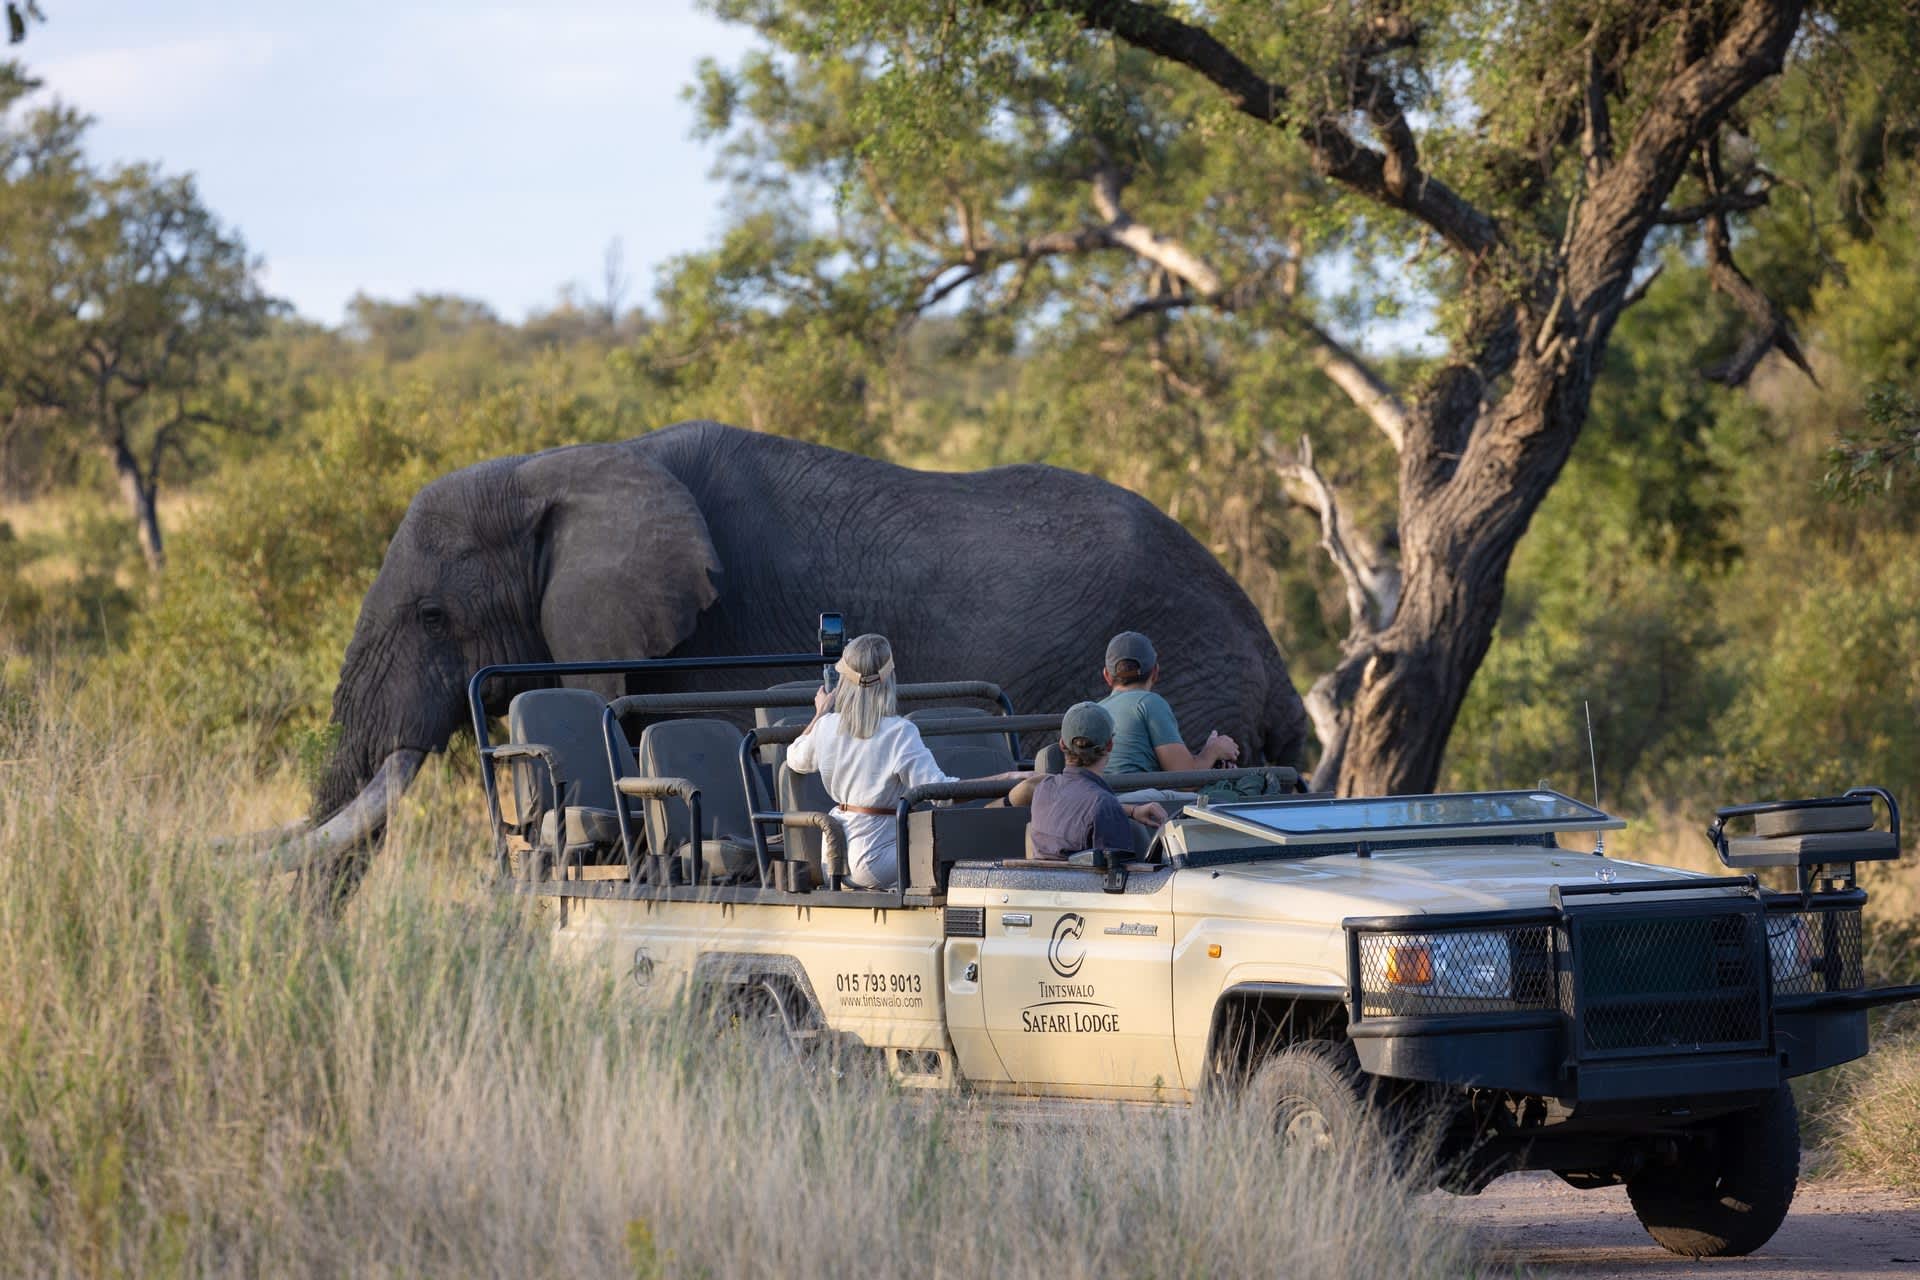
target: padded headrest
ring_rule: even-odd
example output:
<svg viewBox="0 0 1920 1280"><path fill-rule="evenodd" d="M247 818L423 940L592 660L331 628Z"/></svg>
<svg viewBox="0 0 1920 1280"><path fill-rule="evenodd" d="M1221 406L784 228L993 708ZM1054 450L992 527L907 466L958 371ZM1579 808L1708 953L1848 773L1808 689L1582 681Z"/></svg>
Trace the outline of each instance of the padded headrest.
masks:
<svg viewBox="0 0 1920 1280"><path fill-rule="evenodd" d="M1065 767L1064 753L1057 740L1048 742L1035 753L1035 770L1040 773L1055 774L1063 772Z"/></svg>
<svg viewBox="0 0 1920 1280"><path fill-rule="evenodd" d="M568 792L563 804L611 810L615 803L603 729L604 700L592 691L565 688L524 691L513 698L508 707L508 740L513 743L545 745L554 751L562 784ZM520 813L528 816L554 807L545 769L536 763L515 768L515 791ZM614 730L622 764L631 758L627 740L616 722Z"/></svg>

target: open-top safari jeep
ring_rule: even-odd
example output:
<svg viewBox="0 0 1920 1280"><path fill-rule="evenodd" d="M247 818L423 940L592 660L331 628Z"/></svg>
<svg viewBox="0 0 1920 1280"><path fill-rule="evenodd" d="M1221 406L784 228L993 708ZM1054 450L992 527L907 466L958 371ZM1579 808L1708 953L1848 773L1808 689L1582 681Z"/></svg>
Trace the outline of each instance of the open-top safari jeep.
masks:
<svg viewBox="0 0 1920 1280"><path fill-rule="evenodd" d="M1866 1054L1870 1008L1920 996L1920 988L1865 989L1857 863L1898 856L1899 811L1882 790L1721 810L1709 834L1733 875L1714 877L1607 856L1599 834L1625 824L1551 789L1371 799L1300 795L1290 768L1112 778L1114 786L1191 788L1232 777L1265 781L1268 794L1229 803L1193 802L1161 831L1147 855L1103 850L1062 863L1029 858L1023 808L982 807L1011 784L976 780L915 789L897 807L904 884L882 891L843 888L844 839L815 780L786 771L780 755L809 717L820 653L488 667L469 686L503 886L555 901L559 949L624 972L643 993L710 995L774 1021L793 1045L870 1053L901 1086L1168 1105L1250 1090L1290 1140L1321 1146L1416 1134L1451 1189L1474 1192L1507 1171L1548 1168L1580 1188L1625 1183L1638 1217L1660 1244L1687 1255L1748 1253L1772 1237L1798 1180L1799 1132L1789 1080ZM1016 714L995 685L964 681L900 689L948 773L976 777L1010 768L1059 718ZM512 700L507 743L492 743L483 699L491 682L612 677L681 687L607 700L581 689L535 688ZM805 668L810 680L741 689L742 678ZM1790 868L1792 891L1764 891L1756 871Z"/></svg>

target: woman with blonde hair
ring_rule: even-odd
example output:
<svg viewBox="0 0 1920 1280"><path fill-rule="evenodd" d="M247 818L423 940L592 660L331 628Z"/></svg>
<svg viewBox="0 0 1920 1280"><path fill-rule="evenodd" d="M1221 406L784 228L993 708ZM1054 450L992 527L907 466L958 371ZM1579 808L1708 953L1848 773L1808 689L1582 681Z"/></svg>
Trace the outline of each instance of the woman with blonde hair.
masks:
<svg viewBox="0 0 1920 1280"><path fill-rule="evenodd" d="M835 667L839 677L837 689L822 688L815 698L816 715L801 736L792 743L785 758L787 767L798 773L819 773L847 835L850 880L859 888L891 888L900 881L895 822L897 801L910 788L924 784L955 781L938 766L915 724L898 714L894 661L890 643L883 635L866 634L849 641Z"/></svg>

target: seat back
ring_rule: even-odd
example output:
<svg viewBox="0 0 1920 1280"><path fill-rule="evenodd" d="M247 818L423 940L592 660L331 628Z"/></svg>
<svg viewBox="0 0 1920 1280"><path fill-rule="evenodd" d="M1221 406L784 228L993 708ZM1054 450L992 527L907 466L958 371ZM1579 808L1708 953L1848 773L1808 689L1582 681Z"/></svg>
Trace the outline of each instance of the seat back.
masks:
<svg viewBox="0 0 1920 1280"><path fill-rule="evenodd" d="M516 819L523 825L534 824L557 804L613 810L615 797L603 730L604 699L589 690L560 688L524 691L513 698L508 707L508 742L545 745L555 753L556 770L566 795L555 802L546 768L536 761L514 765L512 789ZM615 723L616 744L622 766L632 759L625 735Z"/></svg>
<svg viewBox="0 0 1920 1280"><path fill-rule="evenodd" d="M908 714L908 719L916 723L978 717L982 725L981 733L930 735L924 739L937 764L950 776L962 779L986 777L1013 769L1017 763L1003 733L991 730L992 714L978 707L924 708Z"/></svg>
<svg viewBox="0 0 1920 1280"><path fill-rule="evenodd" d="M656 722L642 731L638 770L643 777L686 777L700 790L703 836L752 843L749 813L739 768L739 754L743 733L733 725L717 719L681 719ZM646 800L645 811L649 849L670 853L691 839L686 808L676 801Z"/></svg>
<svg viewBox="0 0 1920 1280"><path fill-rule="evenodd" d="M796 773L783 764L779 767L776 784L777 803L782 812L808 811L826 813L835 806L818 773ZM822 866L822 835L817 829L790 827L784 832L788 859L803 859L811 866L815 884L823 883Z"/></svg>
<svg viewBox="0 0 1920 1280"><path fill-rule="evenodd" d="M989 808L940 807L914 810L909 816L907 849L901 855L911 888L929 891L944 890L952 864L958 861L997 861L1024 857L1029 849L1026 835L1031 811L1023 806Z"/></svg>
<svg viewBox="0 0 1920 1280"><path fill-rule="evenodd" d="M1054 740L1047 743L1035 753L1034 768L1037 773L1054 774L1063 772L1066 764L1064 753L1058 741Z"/></svg>
<svg viewBox="0 0 1920 1280"><path fill-rule="evenodd" d="M777 725L806 724L813 716L812 708L761 707L755 709L754 723L757 729ZM785 744L767 744L757 747L760 761L776 771L784 760L787 748ZM785 682L770 686L769 691L813 690L819 688L819 680Z"/></svg>
<svg viewBox="0 0 1920 1280"><path fill-rule="evenodd" d="M930 750L943 771L956 779L973 779L990 777L1013 769L1016 763L1003 741L988 746L988 740L969 738L954 738L941 736L927 739Z"/></svg>

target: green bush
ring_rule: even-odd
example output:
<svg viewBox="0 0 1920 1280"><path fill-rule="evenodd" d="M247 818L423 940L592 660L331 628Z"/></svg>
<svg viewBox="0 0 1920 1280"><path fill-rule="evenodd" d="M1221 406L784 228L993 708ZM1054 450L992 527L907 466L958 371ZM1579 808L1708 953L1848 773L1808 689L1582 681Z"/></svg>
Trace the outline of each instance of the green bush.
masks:
<svg viewBox="0 0 1920 1280"><path fill-rule="evenodd" d="M226 470L204 487L199 515L175 536L165 588L104 674L109 683L133 678L163 721L196 742L218 745L237 741L314 756L327 722L333 685L365 591L378 571L386 543L414 494L433 478L482 459L637 434L645 428L617 402L573 391L563 368L544 367L504 387L460 399L422 382L388 393L352 386L306 417L300 429L244 466Z"/></svg>

